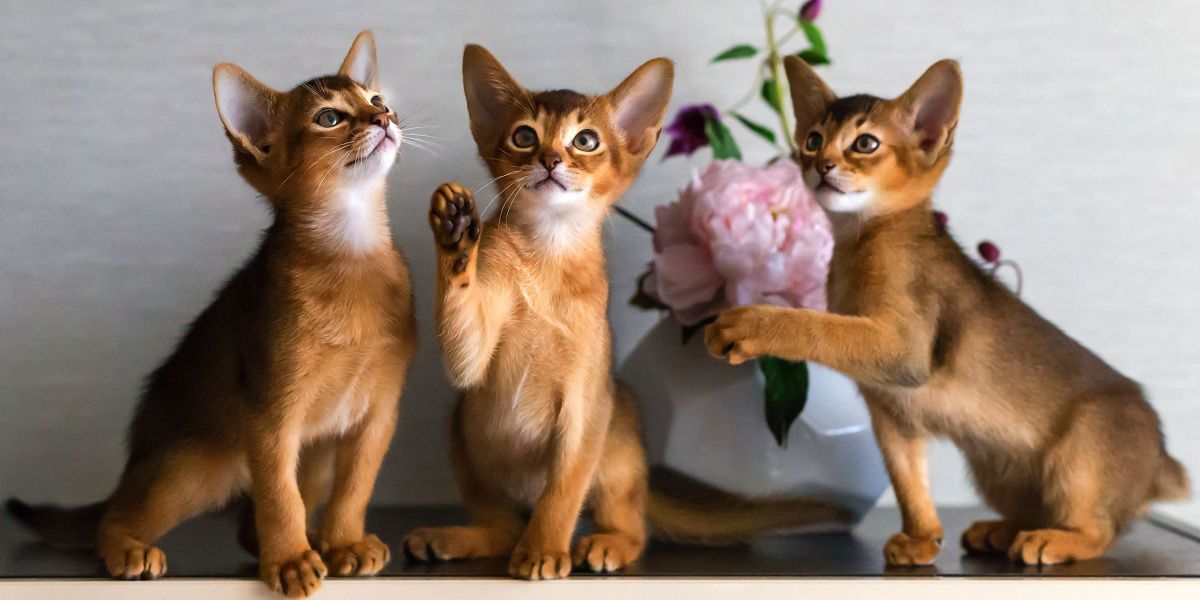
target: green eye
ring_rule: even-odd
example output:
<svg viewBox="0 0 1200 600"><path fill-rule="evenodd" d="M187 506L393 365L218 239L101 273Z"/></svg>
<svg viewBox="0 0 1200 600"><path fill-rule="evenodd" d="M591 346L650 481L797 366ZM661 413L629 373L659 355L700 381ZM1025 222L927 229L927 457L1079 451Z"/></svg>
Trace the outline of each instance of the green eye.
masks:
<svg viewBox="0 0 1200 600"><path fill-rule="evenodd" d="M816 152L821 148L823 141L822 136L816 132L810 132L805 140L804 149L809 152Z"/></svg>
<svg viewBox="0 0 1200 600"><path fill-rule="evenodd" d="M335 110L327 108L319 112L315 117L314 122L319 125L326 128L331 128L342 122L342 116Z"/></svg>
<svg viewBox="0 0 1200 600"><path fill-rule="evenodd" d="M869 134L862 134L856 138L852 146L853 151L864 154L868 154L873 152L879 147L880 143L878 139L874 136Z"/></svg>
<svg viewBox="0 0 1200 600"><path fill-rule="evenodd" d="M575 137L571 144L577 149L584 152L593 152L599 147L600 143L598 135L594 130L586 129L579 132Z"/></svg>
<svg viewBox="0 0 1200 600"><path fill-rule="evenodd" d="M522 125L515 130L512 136L512 142L515 147L524 149L534 147L538 142L538 137L535 131L530 127L526 125Z"/></svg>

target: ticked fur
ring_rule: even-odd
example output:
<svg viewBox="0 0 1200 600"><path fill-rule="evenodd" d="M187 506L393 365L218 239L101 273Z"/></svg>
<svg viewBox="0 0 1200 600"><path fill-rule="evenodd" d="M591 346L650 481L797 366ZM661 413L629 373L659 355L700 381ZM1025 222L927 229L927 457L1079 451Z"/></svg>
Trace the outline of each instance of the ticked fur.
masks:
<svg viewBox="0 0 1200 600"><path fill-rule="evenodd" d="M976 523L961 538L967 551L1004 554L1030 564L1047 564L1098 557L1151 501L1185 496L1188 482L1180 465L1166 453L1158 419L1139 387L1032 310L970 260L931 215L931 192L948 164L962 96L961 74L953 61L936 62L902 96L889 100L864 95L839 98L799 59L786 60L797 121L798 161L834 226L836 241L828 283L829 313L774 307L741 307L723 313L705 332L709 352L735 363L764 355L820 362L855 378L867 402L876 435L902 511L904 529L889 540L883 552L889 564L930 564L940 550L943 531L929 495L924 442L930 435L950 438L965 455L980 495L1003 519Z"/></svg>

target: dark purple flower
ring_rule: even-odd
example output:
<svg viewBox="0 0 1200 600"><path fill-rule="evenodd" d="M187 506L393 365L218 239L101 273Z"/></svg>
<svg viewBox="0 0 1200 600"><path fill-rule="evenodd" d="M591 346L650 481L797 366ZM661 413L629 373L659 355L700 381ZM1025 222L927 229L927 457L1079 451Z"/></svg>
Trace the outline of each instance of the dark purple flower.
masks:
<svg viewBox="0 0 1200 600"><path fill-rule="evenodd" d="M977 249L981 257L988 263L997 263L1000 259L1001 253L999 247L993 243L987 240L980 242Z"/></svg>
<svg viewBox="0 0 1200 600"><path fill-rule="evenodd" d="M690 155L698 149L710 144L705 129L706 119L720 120L718 110L711 104L703 103L688 105L680 108L672 122L664 128L672 139L666 154L667 157L679 154Z"/></svg>
<svg viewBox="0 0 1200 600"><path fill-rule="evenodd" d="M938 210L934 210L933 214L935 222L940 229L944 229L947 227L949 219L947 214L945 212Z"/></svg>
<svg viewBox="0 0 1200 600"><path fill-rule="evenodd" d="M822 0L809 0L802 5L799 14L800 20L810 22L815 21L818 17L822 8Z"/></svg>

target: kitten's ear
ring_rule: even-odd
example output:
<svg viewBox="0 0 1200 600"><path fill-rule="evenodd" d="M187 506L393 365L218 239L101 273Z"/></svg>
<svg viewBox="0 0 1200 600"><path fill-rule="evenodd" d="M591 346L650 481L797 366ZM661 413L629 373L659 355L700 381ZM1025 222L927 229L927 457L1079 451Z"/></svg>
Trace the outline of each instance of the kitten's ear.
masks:
<svg viewBox="0 0 1200 600"><path fill-rule="evenodd" d="M656 142L663 123L672 93L674 73L673 63L665 58L655 58L643 64L607 95L611 106L613 123L625 140L627 149L635 155L648 154Z"/></svg>
<svg viewBox="0 0 1200 600"><path fill-rule="evenodd" d="M258 81L246 71L233 64L223 63L215 67L213 73L213 87L217 110L236 152L250 155L261 164L269 152L269 135L275 123L275 116L281 102L282 94Z"/></svg>
<svg viewBox="0 0 1200 600"><path fill-rule="evenodd" d="M487 49L475 44L469 44L463 51L463 83L471 131L476 140L481 143L485 140L489 143L504 133L512 123L513 115L519 107L531 105L528 94Z"/></svg>
<svg viewBox="0 0 1200 600"><path fill-rule="evenodd" d="M368 30L364 30L357 35L338 72L339 75L347 76L353 81L368 89L378 89L378 73L375 42L372 32Z"/></svg>
<svg viewBox="0 0 1200 600"><path fill-rule="evenodd" d="M817 122L822 119L837 96L812 68L803 60L795 56L786 56L784 60L784 66L789 82L794 114L797 122L794 134L799 142Z"/></svg>
<svg viewBox="0 0 1200 600"><path fill-rule="evenodd" d="M962 100L963 86L960 68L957 61L946 59L934 64L905 92L896 100L908 125L916 138L919 147L929 161L935 161L952 142Z"/></svg>

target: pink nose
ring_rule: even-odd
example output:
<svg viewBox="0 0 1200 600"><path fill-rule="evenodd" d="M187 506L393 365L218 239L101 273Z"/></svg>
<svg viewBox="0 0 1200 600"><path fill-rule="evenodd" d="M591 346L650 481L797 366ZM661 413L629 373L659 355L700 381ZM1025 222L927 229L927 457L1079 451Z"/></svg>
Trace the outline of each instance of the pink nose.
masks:
<svg viewBox="0 0 1200 600"><path fill-rule="evenodd" d="M548 150L543 153L540 159L541 164L549 171L553 171L556 166L562 162L561 154L553 150Z"/></svg>
<svg viewBox="0 0 1200 600"><path fill-rule="evenodd" d="M371 118L371 123L380 127L384 129L387 129L390 123L389 116L387 112L382 112L375 115Z"/></svg>

